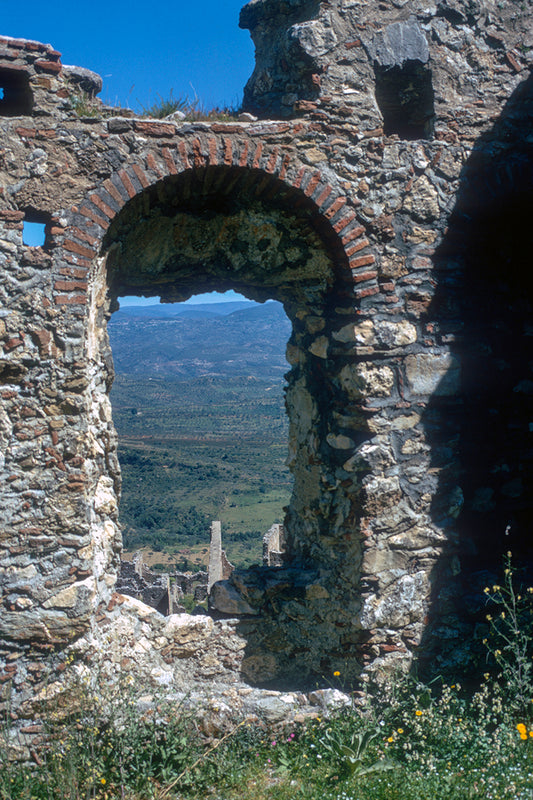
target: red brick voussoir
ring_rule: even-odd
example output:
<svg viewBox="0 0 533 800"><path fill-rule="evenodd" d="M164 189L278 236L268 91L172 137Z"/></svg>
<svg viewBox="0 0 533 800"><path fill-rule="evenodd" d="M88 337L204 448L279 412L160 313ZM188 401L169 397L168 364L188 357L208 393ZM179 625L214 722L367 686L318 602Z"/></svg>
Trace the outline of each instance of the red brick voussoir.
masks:
<svg viewBox="0 0 533 800"><path fill-rule="evenodd" d="M213 124L207 136L196 132L189 137L180 138L174 145L168 138L160 147L152 148L144 157L118 170L92 191L79 210L85 221L77 227L86 230L88 220L97 226L101 233L96 238L101 240L115 214L131 199L160 180L195 169L232 169L231 180L211 178L204 183L208 191L223 184L226 192L230 191L238 173L246 168L258 173L252 180L259 188L269 187L269 181L281 181L293 191L291 204L312 203L323 222L325 232L329 229L341 248L352 271L360 271L354 280L375 281L376 272L367 268L376 261L374 255L363 252L371 246L351 202L318 170L312 170L300 164L287 145L267 142L254 136L253 147L243 127L234 126L240 138L233 136L233 129L223 125L220 131ZM81 238L85 246L76 241L80 236L67 236L65 248L83 258L93 258L95 253L87 244L96 248L95 236Z"/></svg>

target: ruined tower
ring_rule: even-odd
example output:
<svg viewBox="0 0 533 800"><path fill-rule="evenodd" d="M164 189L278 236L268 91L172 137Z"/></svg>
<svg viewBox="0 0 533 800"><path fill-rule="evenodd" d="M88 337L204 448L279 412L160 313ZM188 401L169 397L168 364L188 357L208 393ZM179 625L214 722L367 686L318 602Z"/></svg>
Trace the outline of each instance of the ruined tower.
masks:
<svg viewBox="0 0 533 800"><path fill-rule="evenodd" d="M184 122L152 120L101 106L88 118L72 100L77 87L97 95L100 79L84 70L62 67L59 52L36 42L0 39L0 271L0 380L1 560L0 668L18 706L40 696L47 666L61 665L68 647L156 682L164 672L180 688L224 682L304 684L340 670L347 679L430 657L436 668L452 663L461 669L483 608L481 587L506 548L530 561L533 467L531 435L532 353L531 280L526 265L533 165L531 140L533 39L530 2L422 0L251 0L240 17L256 43L257 66L245 89L244 106L259 118L257 122ZM113 592L121 543L117 508L120 474L108 392L114 375L106 325L120 294L161 295L164 301L184 300L200 288L235 289L256 300L280 299L291 322L287 407L290 424L289 459L295 485L284 528L290 560L280 567L234 572L229 583L248 613L227 619L161 616ZM23 244L24 221L45 223L46 243L37 249Z"/></svg>

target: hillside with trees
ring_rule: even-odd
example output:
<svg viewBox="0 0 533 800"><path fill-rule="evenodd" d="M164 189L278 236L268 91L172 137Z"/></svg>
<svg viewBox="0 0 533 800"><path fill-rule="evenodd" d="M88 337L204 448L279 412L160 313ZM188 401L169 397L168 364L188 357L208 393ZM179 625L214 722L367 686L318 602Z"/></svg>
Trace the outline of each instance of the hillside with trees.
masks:
<svg viewBox="0 0 533 800"><path fill-rule="evenodd" d="M126 551L142 548L152 553L152 563L201 563L205 558L210 520L222 520L224 544L233 563L247 565L261 561L261 537L273 522L281 521L291 492L291 478L285 463L287 448L287 423L283 395L284 375L288 368L284 354L291 326L280 304L272 302L262 305L240 301L220 304L127 307L115 313L108 325L116 373L111 396L114 418L119 435L119 456L124 480L120 512Z"/></svg>

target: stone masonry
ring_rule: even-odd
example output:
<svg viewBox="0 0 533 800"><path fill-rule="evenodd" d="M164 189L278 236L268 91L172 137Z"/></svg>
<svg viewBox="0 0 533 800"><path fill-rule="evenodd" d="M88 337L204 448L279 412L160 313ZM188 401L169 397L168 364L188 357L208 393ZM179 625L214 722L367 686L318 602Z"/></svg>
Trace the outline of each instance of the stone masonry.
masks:
<svg viewBox="0 0 533 800"><path fill-rule="evenodd" d="M285 532L283 525L274 523L264 536L262 541L263 547L263 566L282 566L284 561L286 550Z"/></svg>
<svg viewBox="0 0 533 800"><path fill-rule="evenodd" d="M96 115L79 116L72 96L99 92L98 76L62 66L59 52L37 42L0 38L0 302L0 440L1 532L0 685L15 714L25 717L66 680L65 654L157 684L249 691L251 685L303 688L340 670L345 680L418 662L464 668L469 646L483 630L482 587L507 548L530 563L533 477L530 225L533 166L531 133L533 37L532 2L480 0L251 0L240 17L256 43L257 66L245 89L245 108L260 119L253 122L195 122L146 119L93 102ZM166 303L183 300L197 292L231 288L255 300L279 299L291 321L286 398L290 427L288 458L295 486L284 524L287 554L283 566L237 571L213 588L234 599L235 616L165 616L114 591L121 546L118 506L120 475L109 397L113 369L106 324L121 294L160 295ZM46 243L34 249L23 244L24 221L45 223Z"/></svg>
<svg viewBox="0 0 533 800"><path fill-rule="evenodd" d="M208 593L217 581L227 580L233 571L234 567L227 558L225 551L222 547L222 533L220 521L212 521L210 528L210 541L208 571Z"/></svg>

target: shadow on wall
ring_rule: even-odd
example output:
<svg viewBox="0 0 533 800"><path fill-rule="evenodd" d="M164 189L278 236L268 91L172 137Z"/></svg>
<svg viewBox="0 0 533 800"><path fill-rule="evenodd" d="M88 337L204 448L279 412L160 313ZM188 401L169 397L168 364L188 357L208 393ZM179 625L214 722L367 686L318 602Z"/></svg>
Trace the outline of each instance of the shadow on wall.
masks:
<svg viewBox="0 0 533 800"><path fill-rule="evenodd" d="M481 641L487 633L484 587L501 576L503 554L511 550L515 564L533 573L533 277L531 249L531 228L533 216L533 147L529 133L533 111L533 77L518 86L493 128L477 141L461 175L456 204L444 240L433 257L438 289L425 318L426 328L437 344L449 343L452 369L456 358L460 366L460 386L456 394L448 396L445 376L422 416L432 455L430 470L438 487L431 510L433 522L447 534L447 551L432 575L433 595L419 663L423 670L425 647L431 654L431 670L434 674L447 667L463 672L471 665L472 636L484 653ZM435 661L435 646L441 649Z"/></svg>

